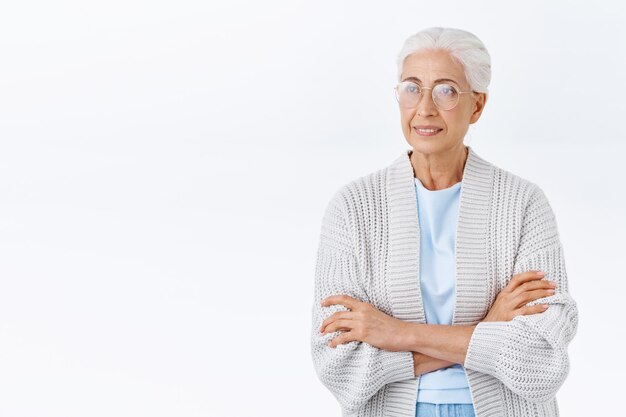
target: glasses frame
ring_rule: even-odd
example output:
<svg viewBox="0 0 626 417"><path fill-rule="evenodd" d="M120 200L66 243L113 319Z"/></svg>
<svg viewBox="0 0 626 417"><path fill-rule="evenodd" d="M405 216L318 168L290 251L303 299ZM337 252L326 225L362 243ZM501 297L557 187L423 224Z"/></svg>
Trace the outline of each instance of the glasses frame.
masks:
<svg viewBox="0 0 626 417"><path fill-rule="evenodd" d="M435 105L439 110L444 111L448 111L454 109L458 105L461 94L476 93L475 91L461 91L453 85L449 83L441 83L437 84L433 87L424 87L412 81L406 80L408 81L401 81L394 87L395 95L397 102L400 103L399 97L399 93L398 89L401 84L408 83L414 84L416 86L421 90L427 89L431 91L431 97ZM455 90L459 95L454 105L447 109L440 108L435 99L434 92L434 88L440 85L445 85L449 86ZM423 94L420 90L420 97L417 102L415 106L411 107L402 107L405 108L415 108L419 103Z"/></svg>

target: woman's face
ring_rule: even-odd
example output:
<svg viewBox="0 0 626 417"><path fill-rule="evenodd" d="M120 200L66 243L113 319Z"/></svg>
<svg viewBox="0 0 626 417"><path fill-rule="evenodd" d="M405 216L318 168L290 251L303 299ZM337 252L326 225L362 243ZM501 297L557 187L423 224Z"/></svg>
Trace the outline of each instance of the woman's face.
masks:
<svg viewBox="0 0 626 417"><path fill-rule="evenodd" d="M415 108L406 108L400 107L402 129L406 139L415 151L427 154L431 154L461 146L470 124L474 123L479 119L486 100L486 94L482 93L468 94L460 94L458 104L452 110L439 110L432 101L431 89L425 89ZM423 87L433 88L435 84L446 83L453 85L460 91L472 91L466 79L462 66L453 60L447 51L437 50L423 50L410 55L404 60L401 81L410 80ZM420 126L441 129L433 133L418 130Z"/></svg>

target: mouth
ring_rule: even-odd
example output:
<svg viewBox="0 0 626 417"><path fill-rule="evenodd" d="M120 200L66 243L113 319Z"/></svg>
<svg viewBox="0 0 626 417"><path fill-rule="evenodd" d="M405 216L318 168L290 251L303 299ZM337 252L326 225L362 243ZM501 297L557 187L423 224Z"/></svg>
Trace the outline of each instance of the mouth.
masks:
<svg viewBox="0 0 626 417"><path fill-rule="evenodd" d="M417 132L417 134L421 135L422 136L432 136L436 135L443 130L443 129L436 127L413 127L413 130Z"/></svg>

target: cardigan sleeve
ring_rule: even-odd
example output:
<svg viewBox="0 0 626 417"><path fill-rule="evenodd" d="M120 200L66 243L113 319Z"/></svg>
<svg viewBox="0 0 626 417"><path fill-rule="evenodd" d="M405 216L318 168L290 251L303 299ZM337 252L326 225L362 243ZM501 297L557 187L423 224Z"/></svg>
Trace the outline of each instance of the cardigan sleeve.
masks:
<svg viewBox="0 0 626 417"><path fill-rule="evenodd" d="M319 304L323 299L331 295L344 294L368 303L368 298L358 279L359 270L355 254L338 193L328 205L322 222L320 240L317 252L315 271L314 296L312 311L311 352L315 371L324 386L329 389L339 403L344 413L351 413L363 407L381 388L390 383L414 378L413 354L409 351L392 352L380 349L364 342L354 341L338 345L334 349L327 345L329 341L340 335L341 330L321 336L320 329L323 321L337 311L348 311L347 307L340 304L323 307Z"/></svg>
<svg viewBox="0 0 626 417"><path fill-rule="evenodd" d="M526 305L549 304L548 309L541 313L517 316L509 322L479 322L471 338L464 366L469 369L488 374L498 379L512 391L531 402L540 403L551 400L566 378L569 371L568 345L577 331L578 313L576 304L569 292L563 249L559 237L555 215L544 193L536 184L533 189L523 219L519 248L514 262L513 275L530 270L537 270L545 272L545 279L556 282L557 287L554 295L531 301Z"/></svg>

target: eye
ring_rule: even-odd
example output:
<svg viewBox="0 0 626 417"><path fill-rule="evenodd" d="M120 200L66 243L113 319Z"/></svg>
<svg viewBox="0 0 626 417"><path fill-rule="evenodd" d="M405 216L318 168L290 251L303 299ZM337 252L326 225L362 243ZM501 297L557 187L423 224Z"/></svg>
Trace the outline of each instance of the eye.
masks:
<svg viewBox="0 0 626 417"><path fill-rule="evenodd" d="M404 88L404 91L411 94L419 94L421 91L418 85L410 82L407 82Z"/></svg>
<svg viewBox="0 0 626 417"><path fill-rule="evenodd" d="M453 96L457 93L455 88L449 85L445 84L440 84L438 87L437 91L438 95L443 96Z"/></svg>

